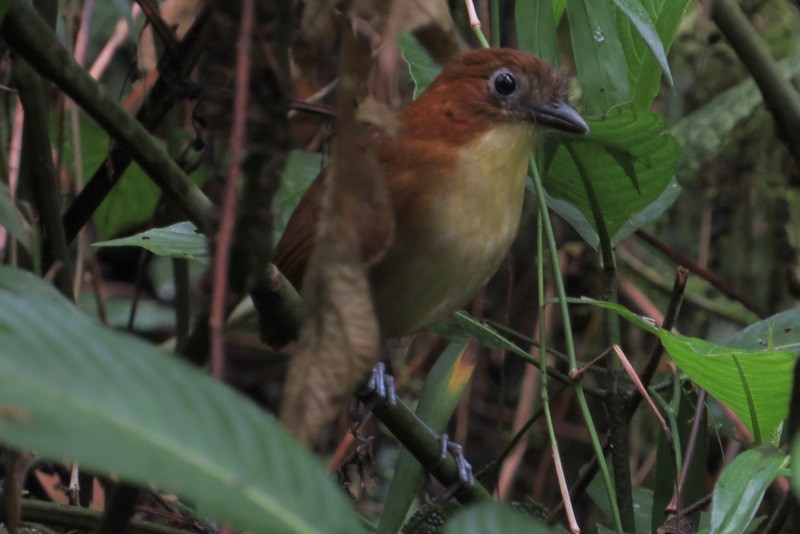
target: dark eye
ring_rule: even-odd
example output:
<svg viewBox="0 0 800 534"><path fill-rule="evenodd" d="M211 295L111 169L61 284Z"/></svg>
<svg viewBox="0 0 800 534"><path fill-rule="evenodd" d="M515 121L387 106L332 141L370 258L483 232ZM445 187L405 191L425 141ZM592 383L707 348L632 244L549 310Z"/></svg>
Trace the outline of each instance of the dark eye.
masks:
<svg viewBox="0 0 800 534"><path fill-rule="evenodd" d="M515 77L507 70L503 69L493 74L491 81L492 87L496 94L503 97L511 95L516 92L517 84Z"/></svg>

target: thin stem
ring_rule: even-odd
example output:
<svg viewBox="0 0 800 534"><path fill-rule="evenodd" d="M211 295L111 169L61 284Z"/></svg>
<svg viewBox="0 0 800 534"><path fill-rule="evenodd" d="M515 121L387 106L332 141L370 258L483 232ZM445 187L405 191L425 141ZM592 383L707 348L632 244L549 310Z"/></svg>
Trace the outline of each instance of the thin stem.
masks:
<svg viewBox="0 0 800 534"><path fill-rule="evenodd" d="M570 371L576 371L578 367L569 313L563 279L558 258L555 238L545 199L541 177L535 162L531 161L530 168L539 207L543 214L542 218L550 256L561 313ZM621 520L616 500L614 488L607 465L604 460L603 448L601 444L594 425L583 388L580 383L576 383L574 387L580 410L587 427L595 455L598 459L598 463L609 500L616 531L621 534L623 532Z"/></svg>
<svg viewBox="0 0 800 534"><path fill-rule="evenodd" d="M553 456L553 460L563 502L571 532L576 533L580 531L569 494L569 490L563 468L550 409L549 393L547 387L547 367L545 359L547 338L546 333L544 284L543 215L544 210L540 208L537 214L537 270L538 304L540 318L539 323L540 351L540 372L541 384L540 389L547 429Z"/></svg>
<svg viewBox="0 0 800 534"><path fill-rule="evenodd" d="M490 46L481 29L481 23L476 11L473 0L465 0L466 8L467 8L470 26L473 32L476 36L482 48L489 48Z"/></svg>
<svg viewBox="0 0 800 534"><path fill-rule="evenodd" d="M222 379L224 374L224 326L228 288L228 263L230 258L234 225L236 218L239 179L241 174L247 121L248 90L250 77L250 52L255 14L254 0L245 0L242 5L239 37L237 43L236 86L241 89L236 92L231 137L230 167L225 186L225 190L215 242L216 246L213 268L214 276L209 321L212 375L218 379Z"/></svg>

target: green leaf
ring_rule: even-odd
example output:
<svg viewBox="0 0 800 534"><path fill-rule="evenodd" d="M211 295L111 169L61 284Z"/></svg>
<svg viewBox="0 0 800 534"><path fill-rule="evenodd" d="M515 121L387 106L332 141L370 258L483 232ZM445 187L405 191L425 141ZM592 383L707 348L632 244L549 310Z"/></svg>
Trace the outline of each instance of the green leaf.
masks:
<svg viewBox="0 0 800 534"><path fill-rule="evenodd" d="M672 126L671 132L679 142L681 149L676 172L678 176L685 185L690 183L694 176L702 166L716 156L737 139L735 133L738 126L753 113L754 109L762 102L761 94L752 79L748 79L719 95L699 109L684 117ZM780 69L788 79L800 74L800 55L795 55L779 62Z"/></svg>
<svg viewBox="0 0 800 534"><path fill-rule="evenodd" d="M201 514L251 532L361 532L360 524L347 501L319 463L272 418L248 400L198 370L140 340L106 329L87 318L50 286L26 271L0 266L0 403L4 408L0 428L3 443L14 448L35 451L44 458L74 460L93 472L112 474L130 482L155 486L193 501Z"/></svg>
<svg viewBox="0 0 800 534"><path fill-rule="evenodd" d="M613 244L636 228L630 220L655 202L660 203L635 220L643 225L654 216L668 207L668 203L677 197L674 193L662 197L671 181L678 153L678 144L666 131L666 122L661 115L638 109L632 105L624 105L611 110L605 120L589 122L591 133L586 136L551 136L545 144L543 157L544 185L549 195L574 205L591 225L595 232L599 231L586 188L580 174L583 172L597 199L604 225ZM566 220L577 227L582 223L573 217ZM617 234L627 222L625 233Z"/></svg>
<svg viewBox="0 0 800 534"><path fill-rule="evenodd" d="M159 198L159 189L134 162L123 174L114 188L93 214L93 220L97 228L99 239L106 239L151 217ZM78 140L71 137L66 138L65 147L62 153L64 164L75 176L81 176L84 181L88 180L105 159L109 152L109 144L108 135L101 127L85 114L81 113L79 119L80 140L79 138L80 159L76 158L74 145ZM81 166L77 168L79 161Z"/></svg>
<svg viewBox="0 0 800 534"><path fill-rule="evenodd" d="M792 352L800 356L800 308L795 308L779 313L761 321L754 323L728 339L725 344L732 347L760 350L766 349Z"/></svg>
<svg viewBox="0 0 800 534"><path fill-rule="evenodd" d="M483 346L492 349L501 349L510 351L526 359L531 358L527 352L500 334L494 329L463 311L457 311L449 319L430 328L440 336L453 343L466 340L472 337L476 338Z"/></svg>
<svg viewBox="0 0 800 534"><path fill-rule="evenodd" d="M634 512L636 528L636 532L649 532L653 502L653 491L649 489L640 487L633 487L632 491L634 502ZM599 508L607 517L612 518L612 513L608 496L600 476L595 476L589 484L587 488L587 493ZM598 524L598 529L604 528L602 525ZM610 528L605 530L613 532Z"/></svg>
<svg viewBox="0 0 800 534"><path fill-rule="evenodd" d="M710 532L714 534L738 534L746 531L758 508L766 490L775 479L780 471L788 464L789 458L785 453L772 448L761 448L748 450L739 455L723 471L714 489L712 500L712 506Z"/></svg>
<svg viewBox="0 0 800 534"><path fill-rule="evenodd" d="M664 347L678 367L695 383L728 407L736 414L753 434L757 443L761 443L764 438L776 435L776 430L787 416L792 383L792 371L798 356L792 352L772 350L751 350L720 345L699 339L673 333L657 328L650 322L617 304L589 299L567 299L572 304L590 304L615 311L622 317L647 331L659 336Z"/></svg>
<svg viewBox="0 0 800 534"><path fill-rule="evenodd" d="M617 244L637 230L646 226L657 219L669 209L677 200L681 193L682 189L674 175L670 179L666 187L660 195L642 211L634 215L624 223L612 238L612 244Z"/></svg>
<svg viewBox="0 0 800 534"><path fill-rule="evenodd" d="M557 25L553 8L553 3L549 1L527 0L516 0L515 5L515 20L517 31L519 49L539 56L555 67L559 62L557 37L556 33Z"/></svg>
<svg viewBox="0 0 800 534"><path fill-rule="evenodd" d="M195 260L205 264L209 264L207 245L207 241L204 235L198 232L193 223L189 222L181 222L165 228L156 228L127 237L94 243L94 247L109 247L132 246L144 248L158 255L186 259Z"/></svg>
<svg viewBox="0 0 800 534"><path fill-rule="evenodd" d="M92 219L98 230L98 237L102 239L108 239L150 219L154 212L160 197L160 190L140 167L135 163L131 163L118 182L96 210Z"/></svg>
<svg viewBox="0 0 800 534"><path fill-rule="evenodd" d="M527 515L504 504L493 502L485 502L470 506L455 514L446 524L444 533L449 534L529 534L533 533L542 534L556 534L564 531L556 527L550 527L544 521Z"/></svg>
<svg viewBox="0 0 800 534"><path fill-rule="evenodd" d="M34 249L35 238L32 227L28 225L24 218L15 206L13 201L5 184L0 183L0 226L4 227L8 232L12 236L30 253L38 254L38 250Z"/></svg>
<svg viewBox="0 0 800 534"><path fill-rule="evenodd" d="M467 339L450 344L437 360L426 381L415 414L436 433L443 432L455 409L472 374L474 363L467 361L464 354L467 344ZM398 532L418 491L424 476L423 466L404 448L400 453L395 469L395 473L385 500L386 504L379 523L378 532Z"/></svg>
<svg viewBox="0 0 800 534"><path fill-rule="evenodd" d="M663 65L659 68L662 61L656 57L652 51L651 43L641 37L641 32L635 31L630 20L620 14L618 20L620 37L626 56L630 86L630 92L631 100L641 107L646 109L650 107L660 88L660 81ZM668 52L690 0L645 0L640 3L655 27L660 45L664 51ZM632 4L636 0L629 0Z"/></svg>
<svg viewBox="0 0 800 534"><path fill-rule="evenodd" d="M634 35L629 24L625 26L620 25L620 35L626 54L631 90L631 100L643 108L649 108L659 91L659 82L661 78L661 71L658 67L659 62L654 55L644 50L650 46L638 35ZM653 22L664 49L668 52L690 0L643 0L642 4Z"/></svg>
<svg viewBox="0 0 800 534"><path fill-rule="evenodd" d="M323 168L323 155L316 153L312 153L296 150L291 150L281 175L281 184L274 198L275 216L273 224L275 243L283 231L291 215L305 191Z"/></svg>
<svg viewBox="0 0 800 534"><path fill-rule="evenodd" d="M573 50L578 77L581 86L583 103L589 116L600 116L615 106L629 100L628 74L625 58L617 28L613 7L610 1L584 0L567 0L566 4Z"/></svg>
<svg viewBox="0 0 800 534"><path fill-rule="evenodd" d="M402 34L398 40L397 46L408 66L410 75L415 84L414 99L429 86L442 69L433 60L426 50L422 47L414 36L410 34Z"/></svg>
<svg viewBox="0 0 800 534"><path fill-rule="evenodd" d="M614 4L618 7L628 20L636 29L657 62L659 66L667 78L670 86L674 86L666 55L665 46L662 42L649 14L642 4L637 0L613 0ZM682 2L678 1L672 3L679 4Z"/></svg>

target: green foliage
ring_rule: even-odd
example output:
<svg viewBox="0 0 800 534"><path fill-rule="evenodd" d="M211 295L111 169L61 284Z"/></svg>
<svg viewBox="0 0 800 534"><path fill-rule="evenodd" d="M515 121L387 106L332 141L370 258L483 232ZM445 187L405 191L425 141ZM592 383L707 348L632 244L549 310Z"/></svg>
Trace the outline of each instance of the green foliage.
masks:
<svg viewBox="0 0 800 534"><path fill-rule="evenodd" d="M319 173L323 167L324 160L323 155L296 150L292 150L281 173L281 183L274 199L275 215L273 222L274 240L276 242L288 222L291 215L303 194L313 180Z"/></svg>
<svg viewBox="0 0 800 534"><path fill-rule="evenodd" d="M738 455L725 469L720 476L713 493L710 532L717 534L735 534L746 532L763 498L765 492L783 468L788 464L789 458L785 453L772 448L761 447L757 449L748 450Z"/></svg>
<svg viewBox="0 0 800 534"><path fill-rule="evenodd" d="M780 350L752 350L735 348L685 336L657 328L637 315L617 304L586 299L569 299L573 303L587 303L611 310L641 328L658 336L667 351L678 366L694 383L703 388L735 412L753 434L757 444L772 436L787 416L792 383L792 370L797 359L797 354ZM760 330L762 325L750 327ZM768 324L770 319L762 322Z"/></svg>
<svg viewBox="0 0 800 534"><path fill-rule="evenodd" d="M127 237L93 243L94 247L109 247L134 246L146 249L157 255L194 260L205 264L209 263L206 239L191 222L180 222L165 228L156 228Z"/></svg>
<svg viewBox="0 0 800 534"><path fill-rule="evenodd" d="M567 0L567 10L575 62L582 95L582 101L589 117L594 118L601 117L610 109L629 100L629 87L625 57L617 28L614 10L610 0L599 1L587 0Z"/></svg>
<svg viewBox="0 0 800 534"><path fill-rule="evenodd" d="M617 20L628 67L631 101L642 108L649 108L660 88L661 70L665 74L670 85L674 85L664 52L668 51L690 0L645 0L640 2L635 0L626 1L614 0L621 9L623 4L628 4L632 14L618 15Z"/></svg>
<svg viewBox="0 0 800 534"><path fill-rule="evenodd" d="M553 3L549 1L527 0L518 0L515 4L515 20L518 33L519 49L538 55L553 65L558 65L559 61L556 29L557 23Z"/></svg>
<svg viewBox="0 0 800 534"><path fill-rule="evenodd" d="M618 234L619 230L636 215L647 208L662 196L670 183L678 153L678 144L666 131L666 122L662 116L629 105L613 108L603 121L589 121L591 131L588 136L554 136L545 146L543 161L545 189L553 197L565 201L579 210L580 214L600 237L615 244L633 230L629 227L626 234ZM575 212L559 211L562 216L577 228L585 228L585 222L576 219ZM661 212L668 207L668 201L677 198L672 195L658 205ZM583 236L595 247L597 242L593 235Z"/></svg>
<svg viewBox="0 0 800 534"><path fill-rule="evenodd" d="M141 341L104 328L79 313L57 291L30 273L0 266L0 402L5 408L0 426L4 443L54 459L68 458L93 471L174 492L196 503L200 513L253 532L359 532L360 526L344 498L313 456L299 446L270 416L220 382Z"/></svg>

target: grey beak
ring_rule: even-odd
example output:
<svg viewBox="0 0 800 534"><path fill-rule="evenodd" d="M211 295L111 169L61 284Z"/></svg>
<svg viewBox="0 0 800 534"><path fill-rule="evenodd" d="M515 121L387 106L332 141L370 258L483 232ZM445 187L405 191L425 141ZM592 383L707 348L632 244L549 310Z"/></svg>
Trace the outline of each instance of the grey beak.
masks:
<svg viewBox="0 0 800 534"><path fill-rule="evenodd" d="M570 133L585 134L589 132L589 127L583 118L571 107L565 103L560 101L550 103L534 107L530 110L532 120L543 125Z"/></svg>

